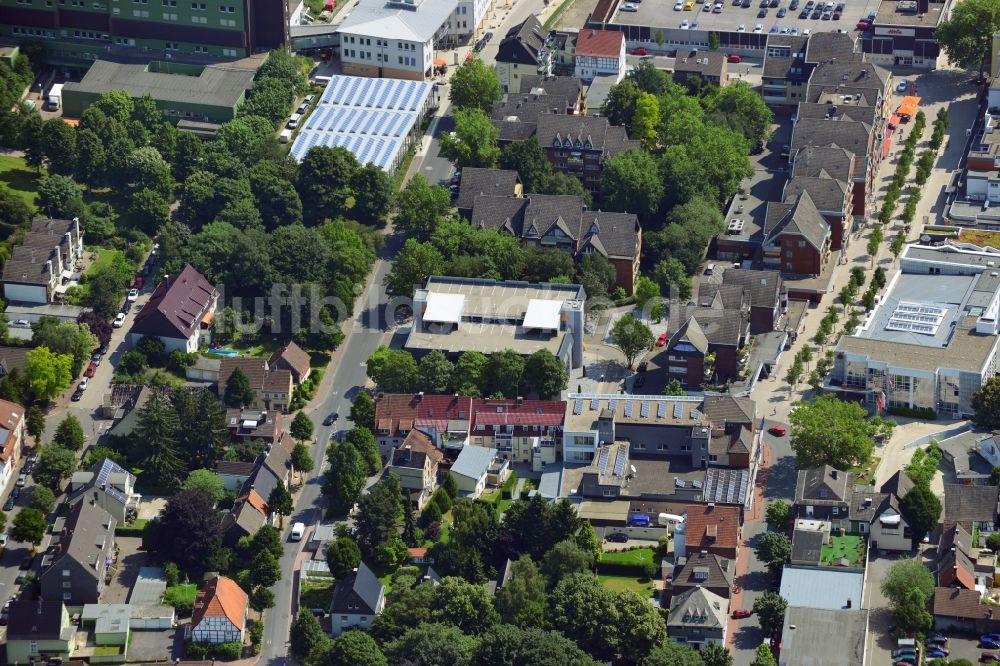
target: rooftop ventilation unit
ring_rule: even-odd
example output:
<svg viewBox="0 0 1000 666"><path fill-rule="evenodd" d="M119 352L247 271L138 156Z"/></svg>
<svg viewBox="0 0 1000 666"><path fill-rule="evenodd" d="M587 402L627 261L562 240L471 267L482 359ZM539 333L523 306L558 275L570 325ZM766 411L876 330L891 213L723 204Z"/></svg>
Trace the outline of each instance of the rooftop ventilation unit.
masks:
<svg viewBox="0 0 1000 666"><path fill-rule="evenodd" d="M745 226L745 221L741 219L733 219L728 223L727 228L727 233L731 235L737 235L742 232Z"/></svg>

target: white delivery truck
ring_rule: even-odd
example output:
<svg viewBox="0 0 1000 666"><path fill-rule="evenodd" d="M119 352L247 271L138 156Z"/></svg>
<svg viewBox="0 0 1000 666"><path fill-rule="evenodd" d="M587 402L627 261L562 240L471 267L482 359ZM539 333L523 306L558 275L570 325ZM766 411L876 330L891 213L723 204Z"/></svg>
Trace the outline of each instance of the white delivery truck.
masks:
<svg viewBox="0 0 1000 666"><path fill-rule="evenodd" d="M305 527L304 523L300 522L295 522L292 526L289 538L290 541L295 542L299 541L303 538L305 531Z"/></svg>
<svg viewBox="0 0 1000 666"><path fill-rule="evenodd" d="M52 111L56 111L61 108L63 84L57 83L58 84L53 84L48 94L46 109Z"/></svg>

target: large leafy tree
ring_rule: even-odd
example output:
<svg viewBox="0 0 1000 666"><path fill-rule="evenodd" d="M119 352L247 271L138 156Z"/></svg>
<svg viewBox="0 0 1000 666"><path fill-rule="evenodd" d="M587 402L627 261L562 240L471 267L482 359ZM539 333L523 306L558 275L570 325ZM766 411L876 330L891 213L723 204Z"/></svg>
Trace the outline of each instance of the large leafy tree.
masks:
<svg viewBox="0 0 1000 666"><path fill-rule="evenodd" d="M170 402L177 414L178 422L184 425L176 432L176 450L188 469L208 468L212 466L226 448L229 441L229 434L224 406L209 391L191 392L185 389L176 389L170 393Z"/></svg>
<svg viewBox="0 0 1000 666"><path fill-rule="evenodd" d="M71 371L74 375L78 374L83 368L85 362L89 361L92 352L98 345L97 337L92 334L88 328L74 322L61 322L54 317L42 317L33 327L32 342L37 346L43 346L57 354L68 354L72 356L73 360Z"/></svg>
<svg viewBox="0 0 1000 666"><path fill-rule="evenodd" d="M869 461L874 445L867 412L855 402L842 401L832 396L821 396L809 402L799 403L790 414L791 431L790 442L800 469L828 465L844 470Z"/></svg>
<svg viewBox="0 0 1000 666"><path fill-rule="evenodd" d="M12 522L11 537L16 541L27 543L38 546L41 542L48 528L48 524L43 513L35 508L27 507L20 510Z"/></svg>
<svg viewBox="0 0 1000 666"><path fill-rule="evenodd" d="M610 336L613 344L619 348L626 357L627 366L631 368L636 357L641 353L649 349L654 341L653 334L645 324L631 315L626 315L619 318L612 327Z"/></svg>
<svg viewBox="0 0 1000 666"><path fill-rule="evenodd" d="M328 649L317 659L316 666L343 666L349 664L353 666L388 666L388 661L376 642L368 633L361 631L347 631L330 642Z"/></svg>
<svg viewBox="0 0 1000 666"><path fill-rule="evenodd" d="M975 414L974 420L978 426L985 428L1000 428L1000 377L993 376L986 381L980 390L973 394L971 402Z"/></svg>
<svg viewBox="0 0 1000 666"><path fill-rule="evenodd" d="M464 396L480 397L487 360L486 356L480 352L472 351L462 352L456 363L453 377L456 391Z"/></svg>
<svg viewBox="0 0 1000 666"><path fill-rule="evenodd" d="M430 275L440 274L444 273L445 262L444 258L438 250L431 245L409 238L405 243L393 262L392 267L384 279L384 284L389 295L395 297L412 297L415 287L422 286Z"/></svg>
<svg viewBox="0 0 1000 666"><path fill-rule="evenodd" d="M987 68L992 46L993 35L1000 30L1000 6L990 0L968 0L954 6L948 18L935 29L934 37L942 47L951 62L967 69L978 69L979 79L984 81L984 72Z"/></svg>
<svg viewBox="0 0 1000 666"><path fill-rule="evenodd" d="M704 98L708 120L730 128L744 136L751 146L762 146L770 139L773 114L760 95L744 82L740 82L720 88L711 88Z"/></svg>
<svg viewBox="0 0 1000 666"><path fill-rule="evenodd" d="M456 70L450 80L450 102L458 109L478 109L487 113L491 110L494 103L500 100L503 94L498 76L492 67L485 64L482 59L475 57L467 61Z"/></svg>
<svg viewBox="0 0 1000 666"><path fill-rule="evenodd" d="M941 516L942 506L940 499L926 485L917 484L901 499L900 508L904 518L911 529L914 543L917 543L936 526Z"/></svg>
<svg viewBox="0 0 1000 666"><path fill-rule="evenodd" d="M312 421L303 411L299 411L295 416L290 427L290 432L293 438L301 442L305 441L312 438L314 430L314 425Z"/></svg>
<svg viewBox="0 0 1000 666"><path fill-rule="evenodd" d="M226 491L222 479L210 469L196 469L189 474L182 487L185 491L192 490L201 492L205 494L216 504L223 499Z"/></svg>
<svg viewBox="0 0 1000 666"><path fill-rule="evenodd" d="M596 252L585 254L579 265L578 274L579 283L584 287L587 297L592 299L606 297L615 281L615 270L607 258Z"/></svg>
<svg viewBox="0 0 1000 666"><path fill-rule="evenodd" d="M568 382L568 371L565 363L548 350L542 349L531 354L525 362L522 378L524 385L531 390L535 391L541 399L549 399L566 389Z"/></svg>
<svg viewBox="0 0 1000 666"><path fill-rule="evenodd" d="M518 171L525 193L545 193L553 172L551 164L535 136L530 138L513 142L506 147L500 157L500 168Z"/></svg>
<svg viewBox="0 0 1000 666"><path fill-rule="evenodd" d="M364 390L360 390L354 400L350 412L349 418L356 426L373 430L375 423L375 406L374 401L369 393Z"/></svg>
<svg viewBox="0 0 1000 666"><path fill-rule="evenodd" d="M70 414L65 417L59 424L53 436L53 443L61 447L71 451L79 451L83 446L85 442L85 437L81 423L74 415Z"/></svg>
<svg viewBox="0 0 1000 666"><path fill-rule="evenodd" d="M361 551L356 541L349 536L343 535L327 546L327 560L331 573L335 578L339 579L351 573L361 561Z"/></svg>
<svg viewBox="0 0 1000 666"><path fill-rule="evenodd" d="M250 168L248 176L254 204L266 229L274 229L281 226L301 222L303 213L301 200L291 181L281 166L271 161L261 161Z"/></svg>
<svg viewBox="0 0 1000 666"><path fill-rule="evenodd" d="M759 645L754 654L754 659L751 663L751 666L777 666L777 662L776 662L770 647L766 644Z"/></svg>
<svg viewBox="0 0 1000 666"><path fill-rule="evenodd" d="M207 495L197 490L184 490L170 497L159 518L148 526L150 534L145 541L147 546L165 560L173 562L185 572L195 575L205 570L206 565L210 562L213 551L219 547L220 531L219 513L215 511L212 501Z"/></svg>
<svg viewBox="0 0 1000 666"><path fill-rule="evenodd" d="M328 504L328 514L334 516L341 516L349 513L360 495L367 478L365 463L360 454L354 446L345 443L341 443L332 448L328 453L330 465L325 477L322 490Z"/></svg>
<svg viewBox="0 0 1000 666"><path fill-rule="evenodd" d="M359 166L354 155L342 147L317 146L310 150L303 159L299 170L298 181L298 189L303 207L305 220L314 224L328 218L335 218L346 212L352 195L351 184Z"/></svg>
<svg viewBox="0 0 1000 666"><path fill-rule="evenodd" d="M24 373L31 395L38 400L50 400L68 387L72 380L71 370L73 359L69 354L55 354L46 347L38 347L26 353Z"/></svg>
<svg viewBox="0 0 1000 666"><path fill-rule="evenodd" d="M394 193L394 184L392 179L385 170L373 163L368 163L361 167L355 174L352 184L355 200L354 206L351 210L352 216L360 222L373 223L380 221L391 209Z"/></svg>
<svg viewBox="0 0 1000 666"><path fill-rule="evenodd" d="M327 641L327 637L318 620L310 610L302 608L292 624L290 631L290 644L292 652L301 659L307 657L316 649Z"/></svg>
<svg viewBox="0 0 1000 666"><path fill-rule="evenodd" d="M455 130L441 136L440 154L462 166L491 168L495 166L500 154L497 142L499 131L492 123L488 115L478 108L457 109L454 114Z"/></svg>
<svg viewBox="0 0 1000 666"><path fill-rule="evenodd" d="M380 456L377 442L371 430L367 428L359 427L355 427L350 430L344 438L344 442L352 446L359 452L365 465L368 475L373 475L379 472L382 467L382 461Z"/></svg>
<svg viewBox="0 0 1000 666"><path fill-rule="evenodd" d="M792 551L792 545L788 536L780 532L767 532L760 539L755 549L755 554L760 561L768 565L772 572L778 572L790 559Z"/></svg>
<svg viewBox="0 0 1000 666"><path fill-rule="evenodd" d="M546 582L537 565L528 555L523 555L513 563L513 578L497 592L497 605L503 621L523 628L534 627L544 628L547 624L547 605Z"/></svg>
<svg viewBox="0 0 1000 666"><path fill-rule="evenodd" d="M667 640L652 648L648 655L642 662L642 666L704 666L704 662L698 651L684 643L679 643Z"/></svg>
<svg viewBox="0 0 1000 666"><path fill-rule="evenodd" d="M427 394L438 394L445 393L451 385L454 367L441 350L432 350L419 361L419 388Z"/></svg>
<svg viewBox="0 0 1000 666"><path fill-rule="evenodd" d="M358 512L355 518L354 536L365 558L373 558L378 547L389 543L393 536L397 536L396 523L402 512L402 495L399 477L394 474L388 474L358 501Z"/></svg>
<svg viewBox="0 0 1000 666"><path fill-rule="evenodd" d="M227 379L224 391L223 398L226 405L237 408L243 407L249 404L253 401L253 390L248 377L240 368L235 368Z"/></svg>
<svg viewBox="0 0 1000 666"><path fill-rule="evenodd" d="M500 395L510 398L516 397L521 384L525 366L525 359L515 351L507 349L489 355L483 370L483 395Z"/></svg>
<svg viewBox="0 0 1000 666"><path fill-rule="evenodd" d="M472 655L478 643L474 637L468 636L456 626L440 623L427 623L411 628L402 636L386 645L385 652L391 663L447 664L455 666L471 666Z"/></svg>
<svg viewBox="0 0 1000 666"><path fill-rule="evenodd" d="M450 209L450 196L448 190L438 185L430 185L424 177L418 174L412 178L396 197L395 206L396 215L393 221L395 227L404 232L410 237L425 240L429 239L439 221L447 215Z"/></svg>
<svg viewBox="0 0 1000 666"><path fill-rule="evenodd" d="M663 184L655 160L648 152L637 150L628 150L605 161L602 174L603 200L604 206L611 210L636 213L643 221L650 220L659 208L663 193Z"/></svg>
<svg viewBox="0 0 1000 666"><path fill-rule="evenodd" d="M48 445L43 447L39 455L38 464L33 473L33 477L38 484L54 489L58 488L63 481L71 476L76 467L76 460L73 452L56 445Z"/></svg>
<svg viewBox="0 0 1000 666"><path fill-rule="evenodd" d="M559 631L596 659L612 659L620 647L617 634L619 616L614 593L603 586L597 578L591 574L579 573L567 577L560 581L550 596L550 611L549 618L554 628Z"/></svg>
<svg viewBox="0 0 1000 666"><path fill-rule="evenodd" d="M753 610L765 635L770 635L782 627L788 601L775 592L766 591L754 600Z"/></svg>
<svg viewBox="0 0 1000 666"><path fill-rule="evenodd" d="M716 643L709 643L702 646L699 652L705 666L733 666L734 663L732 655L726 647Z"/></svg>
<svg viewBox="0 0 1000 666"><path fill-rule="evenodd" d="M579 648L570 640L555 631L547 631L534 627L521 628L508 624L500 624L491 628L481 635L472 663L478 666L526 666L530 665L547 666L596 666L597 662ZM669 666L689 666L672 662ZM693 649L687 648L696 655Z"/></svg>
<svg viewBox="0 0 1000 666"><path fill-rule="evenodd" d="M906 630L926 630L930 623L930 616L926 609L934 591L935 583L934 576L919 559L908 559L894 563L880 584L882 593L889 601L900 627Z"/></svg>

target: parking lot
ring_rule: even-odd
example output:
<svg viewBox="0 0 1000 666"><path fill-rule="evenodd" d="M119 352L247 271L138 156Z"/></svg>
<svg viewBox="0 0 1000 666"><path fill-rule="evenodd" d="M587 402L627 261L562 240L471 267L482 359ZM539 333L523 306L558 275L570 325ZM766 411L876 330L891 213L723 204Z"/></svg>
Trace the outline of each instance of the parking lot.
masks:
<svg viewBox="0 0 1000 666"><path fill-rule="evenodd" d="M662 28L679 28L685 19L690 24L697 21L700 31L735 32L741 23L751 32L755 24L761 24L764 32L770 32L773 27L777 33L781 28L796 29L798 34L805 34L806 28L813 32L844 30L854 31L858 20L877 10L880 0L844 0L845 7L840 20L814 18L799 19L799 14L805 5L805 0L801 0L796 11L789 10L790 0L779 0L776 7L768 6L765 17L758 17L761 0L751 0L750 7L733 6L733 0L723 0L722 12L705 11L703 2L694 2L689 10L676 10L676 0L644 0L636 3L637 12L618 11L614 19L615 23L626 25L647 26ZM786 13L783 17L777 17L782 7Z"/></svg>

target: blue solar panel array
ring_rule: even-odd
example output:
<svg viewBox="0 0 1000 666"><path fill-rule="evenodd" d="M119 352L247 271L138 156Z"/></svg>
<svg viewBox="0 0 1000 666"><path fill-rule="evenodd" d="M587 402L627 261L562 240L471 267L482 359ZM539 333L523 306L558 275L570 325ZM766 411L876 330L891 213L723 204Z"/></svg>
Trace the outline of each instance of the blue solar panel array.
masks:
<svg viewBox="0 0 1000 666"><path fill-rule="evenodd" d="M335 76L327 86L315 111L309 116L291 147L291 155L300 162L314 146L343 147L355 154L361 164L373 163L386 170L392 169L405 145L406 138L412 130L433 88L432 84L424 82L344 76Z"/></svg>

